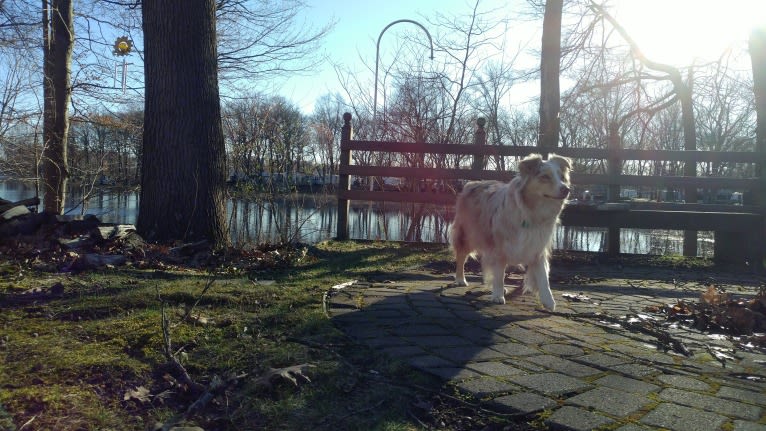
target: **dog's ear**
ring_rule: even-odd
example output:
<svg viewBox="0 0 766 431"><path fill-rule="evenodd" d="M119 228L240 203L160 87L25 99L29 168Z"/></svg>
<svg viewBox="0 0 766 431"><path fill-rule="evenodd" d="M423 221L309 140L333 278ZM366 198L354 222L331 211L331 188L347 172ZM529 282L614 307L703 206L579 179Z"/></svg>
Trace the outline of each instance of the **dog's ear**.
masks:
<svg viewBox="0 0 766 431"><path fill-rule="evenodd" d="M553 162L559 165L559 166L562 171L571 170L572 168L572 163L570 158L565 157L561 156L551 153L548 160Z"/></svg>
<svg viewBox="0 0 766 431"><path fill-rule="evenodd" d="M532 176L536 175L539 171L542 163L542 159L541 155L537 154L531 154L519 162L519 170L521 175L528 176Z"/></svg>

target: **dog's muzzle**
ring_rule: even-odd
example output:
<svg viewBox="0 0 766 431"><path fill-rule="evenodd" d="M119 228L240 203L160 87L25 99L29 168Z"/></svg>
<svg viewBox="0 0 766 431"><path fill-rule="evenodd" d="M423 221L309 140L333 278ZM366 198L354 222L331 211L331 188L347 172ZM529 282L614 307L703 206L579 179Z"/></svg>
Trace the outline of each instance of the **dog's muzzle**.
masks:
<svg viewBox="0 0 766 431"><path fill-rule="evenodd" d="M570 190L570 189L567 185L564 185L560 186L558 194L554 196L548 196L549 198L558 199L565 199L569 196Z"/></svg>

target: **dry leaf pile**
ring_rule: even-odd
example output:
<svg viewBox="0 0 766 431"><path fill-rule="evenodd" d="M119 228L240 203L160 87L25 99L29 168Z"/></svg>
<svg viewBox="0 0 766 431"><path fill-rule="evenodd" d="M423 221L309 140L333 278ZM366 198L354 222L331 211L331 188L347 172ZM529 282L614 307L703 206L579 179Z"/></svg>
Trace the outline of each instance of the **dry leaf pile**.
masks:
<svg viewBox="0 0 766 431"><path fill-rule="evenodd" d="M698 302L684 301L680 300L676 303L663 306L647 306L646 311L665 315L668 321L677 322L701 331L707 331L735 336L752 335L766 341L766 337L761 333L766 333L766 289L762 289L755 297L745 298L732 295L711 285L700 296Z"/></svg>

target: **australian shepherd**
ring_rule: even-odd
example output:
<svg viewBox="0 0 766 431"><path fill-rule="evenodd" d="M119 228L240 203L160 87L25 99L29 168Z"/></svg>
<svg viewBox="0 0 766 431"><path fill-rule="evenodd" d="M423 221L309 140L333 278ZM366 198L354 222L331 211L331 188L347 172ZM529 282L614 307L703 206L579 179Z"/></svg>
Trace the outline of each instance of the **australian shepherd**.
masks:
<svg viewBox="0 0 766 431"><path fill-rule="evenodd" d="M552 236L570 189L569 173L571 169L571 160L551 153L546 161L538 154L532 154L520 161L518 167L519 174L507 183L496 181L476 181L467 183L457 198L455 219L450 230L450 242L455 254L456 264L455 283L459 286L467 286L464 271L464 265L468 255L479 254L485 281L492 286L492 302L504 304L506 291L504 287L505 270L508 265L526 265L523 292L537 292L542 305L552 312L555 308L555 302L549 284L549 261Z"/></svg>

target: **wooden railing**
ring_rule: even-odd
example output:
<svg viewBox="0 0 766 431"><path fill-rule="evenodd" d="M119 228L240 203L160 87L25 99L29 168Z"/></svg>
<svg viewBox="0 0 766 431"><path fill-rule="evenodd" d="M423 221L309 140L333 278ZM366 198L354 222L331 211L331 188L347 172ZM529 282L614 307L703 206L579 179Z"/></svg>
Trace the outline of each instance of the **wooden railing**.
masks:
<svg viewBox="0 0 766 431"><path fill-rule="evenodd" d="M390 177L423 180L511 180L515 172L484 170L484 161L490 156L513 156L522 157L534 152L546 154L551 152L575 159L606 160L606 174L591 174L572 172L573 185L602 185L608 190L606 202L599 205L568 205L561 216L562 225L608 228L607 253L620 253L619 228L670 229L685 231L684 255L697 255L696 231L715 231L715 258L723 261L750 262L760 270L766 250L766 232L764 220L766 204L766 177L737 178L674 176L624 175L621 171L622 161L633 160L652 161L756 163L755 173L766 167L766 154L759 152L681 151L622 149L612 143L608 149L592 148L545 148L522 146L487 146L483 119L478 120L473 145L412 143L352 140L351 114L345 113L342 132L339 177L337 238L348 239L348 214L350 201L381 201L452 205L455 201L455 192L392 191L351 189L350 177ZM746 200L743 205L641 201L620 202L619 195L621 186L651 187L656 189L677 188L696 199L698 189L743 189ZM472 168L395 167L351 165L352 151L473 156Z"/></svg>

